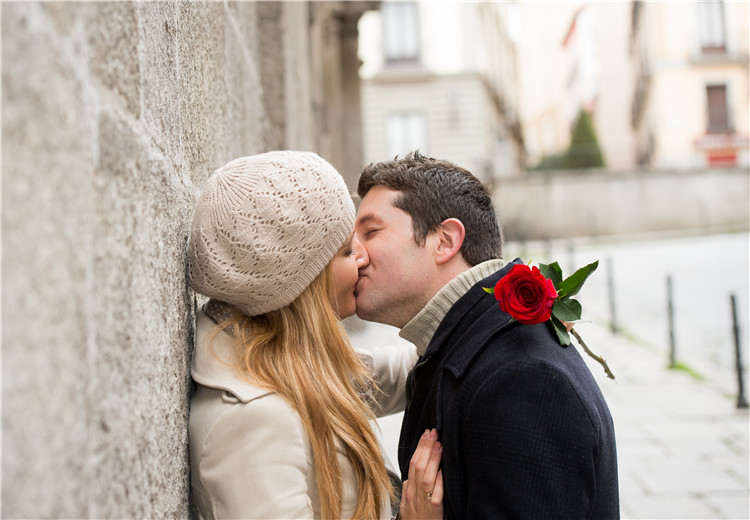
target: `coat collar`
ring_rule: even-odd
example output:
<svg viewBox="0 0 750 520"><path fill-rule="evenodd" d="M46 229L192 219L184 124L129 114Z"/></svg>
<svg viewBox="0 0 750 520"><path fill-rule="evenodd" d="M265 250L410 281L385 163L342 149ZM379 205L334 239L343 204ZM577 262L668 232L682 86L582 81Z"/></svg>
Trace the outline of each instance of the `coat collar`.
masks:
<svg viewBox="0 0 750 520"><path fill-rule="evenodd" d="M517 258L498 271L478 282L461 298L454 305L445 317L435 333L424 355L425 360L438 352L450 337L455 348L450 352L443 353L443 357L446 361L444 366L458 378L462 377L465 371L484 346L488 339L514 322L508 314L501 311L494 296L486 292L483 288L494 287L497 282L510 271L513 266L523 262ZM471 335L471 341L465 341L464 337Z"/></svg>
<svg viewBox="0 0 750 520"><path fill-rule="evenodd" d="M228 392L233 395L240 401L245 403L274 392L270 390L261 388L243 379L229 364L233 343L233 339L227 332L221 331L214 337L212 350L208 341L215 324L203 310L199 310L197 314L196 335L197 339L191 367L191 376L198 383L204 386Z"/></svg>

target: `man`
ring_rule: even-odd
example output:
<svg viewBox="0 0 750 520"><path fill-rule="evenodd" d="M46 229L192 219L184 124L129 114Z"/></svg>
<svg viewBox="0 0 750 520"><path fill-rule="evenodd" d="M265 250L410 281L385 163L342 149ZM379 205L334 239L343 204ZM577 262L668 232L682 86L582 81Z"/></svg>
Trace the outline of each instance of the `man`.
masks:
<svg viewBox="0 0 750 520"><path fill-rule="evenodd" d="M407 382L407 404L399 444L399 461L403 479L408 475L410 459L425 429L437 428L443 447L444 508L447 518L553 518L598 519L619 517L616 451L612 418L596 382L575 347L561 348L548 324L522 325L501 311L494 297L482 289L493 287L520 259L506 265L502 258L502 233L487 190L470 172L449 162L431 159L414 152L401 159L372 164L364 169L357 188L361 201L354 231L368 254L357 284L357 313L361 318L400 327L400 335L415 344L420 357Z"/></svg>

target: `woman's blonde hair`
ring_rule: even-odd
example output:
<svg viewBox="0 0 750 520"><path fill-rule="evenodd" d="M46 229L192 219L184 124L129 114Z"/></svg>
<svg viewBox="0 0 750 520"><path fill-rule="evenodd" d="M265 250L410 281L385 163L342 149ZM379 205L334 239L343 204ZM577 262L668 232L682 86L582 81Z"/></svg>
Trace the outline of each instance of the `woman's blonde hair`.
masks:
<svg viewBox="0 0 750 520"><path fill-rule="evenodd" d="M243 378L275 392L286 400L299 414L311 444L322 518L342 518L343 479L337 459L336 439L340 439L357 479L357 505L352 518L363 519L379 518L384 500L391 497L392 491L380 446L369 422L375 418L366 398L374 384L370 373L354 351L331 304L332 278L329 266L288 306L253 318L239 314L219 324L215 333L226 330L233 335L235 348L234 367Z"/></svg>

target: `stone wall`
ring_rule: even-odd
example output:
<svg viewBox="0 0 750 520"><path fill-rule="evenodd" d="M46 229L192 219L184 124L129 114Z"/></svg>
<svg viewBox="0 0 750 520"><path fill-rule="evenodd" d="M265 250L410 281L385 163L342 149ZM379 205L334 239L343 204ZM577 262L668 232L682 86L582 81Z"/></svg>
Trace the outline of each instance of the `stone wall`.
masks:
<svg viewBox="0 0 750 520"><path fill-rule="evenodd" d="M508 178L497 181L493 190L493 199L508 240L540 240L575 237L623 236L669 232L707 233L733 231L747 231L750 227L750 172L746 169L717 169L690 171L641 171L622 173L614 173L599 171L566 171L532 172L522 178Z"/></svg>
<svg viewBox="0 0 750 520"><path fill-rule="evenodd" d="M2 516L8 518L174 518L191 516L187 451L187 424L191 386L189 371L196 297L185 285L185 246L195 200L208 174L234 157L280 148L314 149L344 170L361 168L361 152L339 136L359 136L359 129L329 114L358 113L358 86L345 83L359 65L351 50L351 26L368 3L318 2L159 2L1 3L2 32Z"/></svg>

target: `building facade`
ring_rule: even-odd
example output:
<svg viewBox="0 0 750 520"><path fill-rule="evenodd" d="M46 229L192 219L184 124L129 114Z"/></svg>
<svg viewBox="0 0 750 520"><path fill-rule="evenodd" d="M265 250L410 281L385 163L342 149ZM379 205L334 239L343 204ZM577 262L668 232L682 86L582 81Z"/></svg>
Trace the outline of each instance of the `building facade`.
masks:
<svg viewBox="0 0 750 520"><path fill-rule="evenodd" d="M695 2L632 2L631 54L634 65L635 79L631 104L631 121L636 143L636 159L640 166L667 169L691 169L709 167L748 167L748 126L750 118L748 10L748 2L725 2L720 0Z"/></svg>
<svg viewBox="0 0 750 520"><path fill-rule="evenodd" d="M523 141L517 113L515 58L509 25L512 4L488 2L467 3L451 2L382 2L380 10L366 13L360 20L360 55L363 63L360 73L362 80L364 162L384 160L418 149L432 156L448 159L467 168L490 185L495 178L516 175L523 164Z"/></svg>
<svg viewBox="0 0 750 520"><path fill-rule="evenodd" d="M571 129L581 109L590 113L607 169L611 171L628 171L635 165L629 105L632 70L628 55L629 5L623 2L524 2L520 4L518 53L520 94L519 107L530 167L537 165L545 157L559 155L565 151L571 143Z"/></svg>

